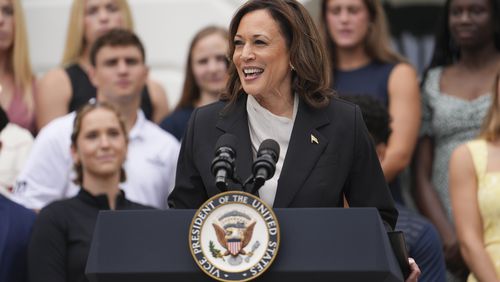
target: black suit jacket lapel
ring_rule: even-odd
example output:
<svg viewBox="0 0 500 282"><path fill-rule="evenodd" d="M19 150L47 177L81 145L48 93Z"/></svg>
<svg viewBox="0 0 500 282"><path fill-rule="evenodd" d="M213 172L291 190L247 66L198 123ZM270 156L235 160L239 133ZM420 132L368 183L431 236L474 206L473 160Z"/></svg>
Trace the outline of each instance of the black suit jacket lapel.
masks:
<svg viewBox="0 0 500 282"><path fill-rule="evenodd" d="M243 182L251 173L251 168L253 160L252 150L249 132L246 108L247 94L240 94L240 96L234 105L225 112L221 114L220 118L216 125L216 127L226 133L232 134L236 136L238 141L236 156L236 173L239 179Z"/></svg>
<svg viewBox="0 0 500 282"><path fill-rule="evenodd" d="M274 203L274 208L279 208L288 207L295 195L302 186L312 170L315 166L318 159L328 144L328 139L320 133L317 129L329 123L329 119L324 109L315 109L308 106L299 98L299 105L285 159L278 184L277 191Z"/></svg>

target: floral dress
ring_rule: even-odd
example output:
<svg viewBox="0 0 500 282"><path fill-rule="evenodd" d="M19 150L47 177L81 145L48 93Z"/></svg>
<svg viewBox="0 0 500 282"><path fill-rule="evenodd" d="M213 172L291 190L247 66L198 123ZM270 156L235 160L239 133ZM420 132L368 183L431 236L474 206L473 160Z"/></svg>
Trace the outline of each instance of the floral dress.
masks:
<svg viewBox="0 0 500 282"><path fill-rule="evenodd" d="M476 137L478 133L484 118L491 103L491 95L487 93L473 100L467 100L452 96L447 93L442 93L440 89L440 82L443 69L441 66L430 70L428 74L422 90L422 122L420 135L432 137L434 144L434 153L432 167L432 183L436 190L441 200L449 218L452 219L451 206L448 187L448 173L449 161L452 151L459 145Z"/></svg>

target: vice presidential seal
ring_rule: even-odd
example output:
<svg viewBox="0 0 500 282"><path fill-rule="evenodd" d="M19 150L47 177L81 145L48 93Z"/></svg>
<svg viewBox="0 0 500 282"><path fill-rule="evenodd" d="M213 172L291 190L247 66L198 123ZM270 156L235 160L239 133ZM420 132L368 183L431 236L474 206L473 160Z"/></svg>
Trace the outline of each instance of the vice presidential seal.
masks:
<svg viewBox="0 0 500 282"><path fill-rule="evenodd" d="M206 274L219 281L248 281L257 277L266 271L274 260L277 254L280 241L279 225L273 210L257 197L248 193L235 191L231 191L216 195L203 204L196 212L191 224L189 234L189 244L192 255L197 264Z"/></svg>

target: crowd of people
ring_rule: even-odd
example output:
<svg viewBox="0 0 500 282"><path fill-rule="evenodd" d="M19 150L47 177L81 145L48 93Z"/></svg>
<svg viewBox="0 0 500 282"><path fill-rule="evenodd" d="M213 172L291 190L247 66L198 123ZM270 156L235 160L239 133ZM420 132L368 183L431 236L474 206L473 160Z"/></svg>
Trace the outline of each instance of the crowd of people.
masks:
<svg viewBox="0 0 500 282"><path fill-rule="evenodd" d="M433 58L421 77L407 60L391 48L388 23L380 0L322 0L317 22L297 0L249 0L236 11L228 27L208 26L196 33L189 47L180 102L170 111L167 93L160 84L149 78L145 47L133 30L132 14L126 0L73 0L62 64L37 79L30 66L27 35L21 0L0 0L0 239L0 277L0 281L86 281L84 270L99 210L195 208L219 192L210 168L218 138L227 132L238 138L236 166L240 175L252 175L252 162L262 141L271 138L281 146L275 173L256 194L271 207L376 207L387 230L402 230L405 234L412 272L406 281L500 281L500 178L500 0L446 0L436 34ZM411 202L401 194L406 186L411 190ZM410 179L401 176L409 169Z"/></svg>

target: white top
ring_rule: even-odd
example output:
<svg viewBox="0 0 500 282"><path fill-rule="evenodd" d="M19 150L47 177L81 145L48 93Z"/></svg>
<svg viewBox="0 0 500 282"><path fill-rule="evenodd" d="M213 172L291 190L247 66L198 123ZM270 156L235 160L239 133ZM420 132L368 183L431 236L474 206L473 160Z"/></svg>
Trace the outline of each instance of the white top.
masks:
<svg viewBox="0 0 500 282"><path fill-rule="evenodd" d="M281 172L286 154L298 108L298 95L294 95L294 102L292 119L275 115L265 108L260 105L253 96L248 95L247 102L248 123L253 155L254 159L256 158L257 152L260 145L265 139L273 139L280 145L280 152L274 176L270 179L266 181L264 185L260 188L259 193L260 198L269 206L273 206L277 188L278 182Z"/></svg>
<svg viewBox="0 0 500 282"><path fill-rule="evenodd" d="M2 144L0 151L0 191L5 192L13 188L14 182L17 176L21 170L28 156L33 143L33 137L29 131L9 122L6 127L0 132L0 141ZM8 192L3 194L8 195Z"/></svg>
<svg viewBox="0 0 500 282"><path fill-rule="evenodd" d="M73 162L70 152L70 138L76 113L72 112L51 122L42 129L35 140L32 152L16 182L13 200L29 208L40 209L54 200L71 197L77 194L79 188L71 181L76 177L73 168ZM138 111L137 121L129 133L129 140L127 158L124 167L128 181L120 184L120 188L125 191L127 199L142 204L160 208L167 208L167 198L174 185L175 173L180 146L178 141L174 137L146 119L142 111Z"/></svg>

